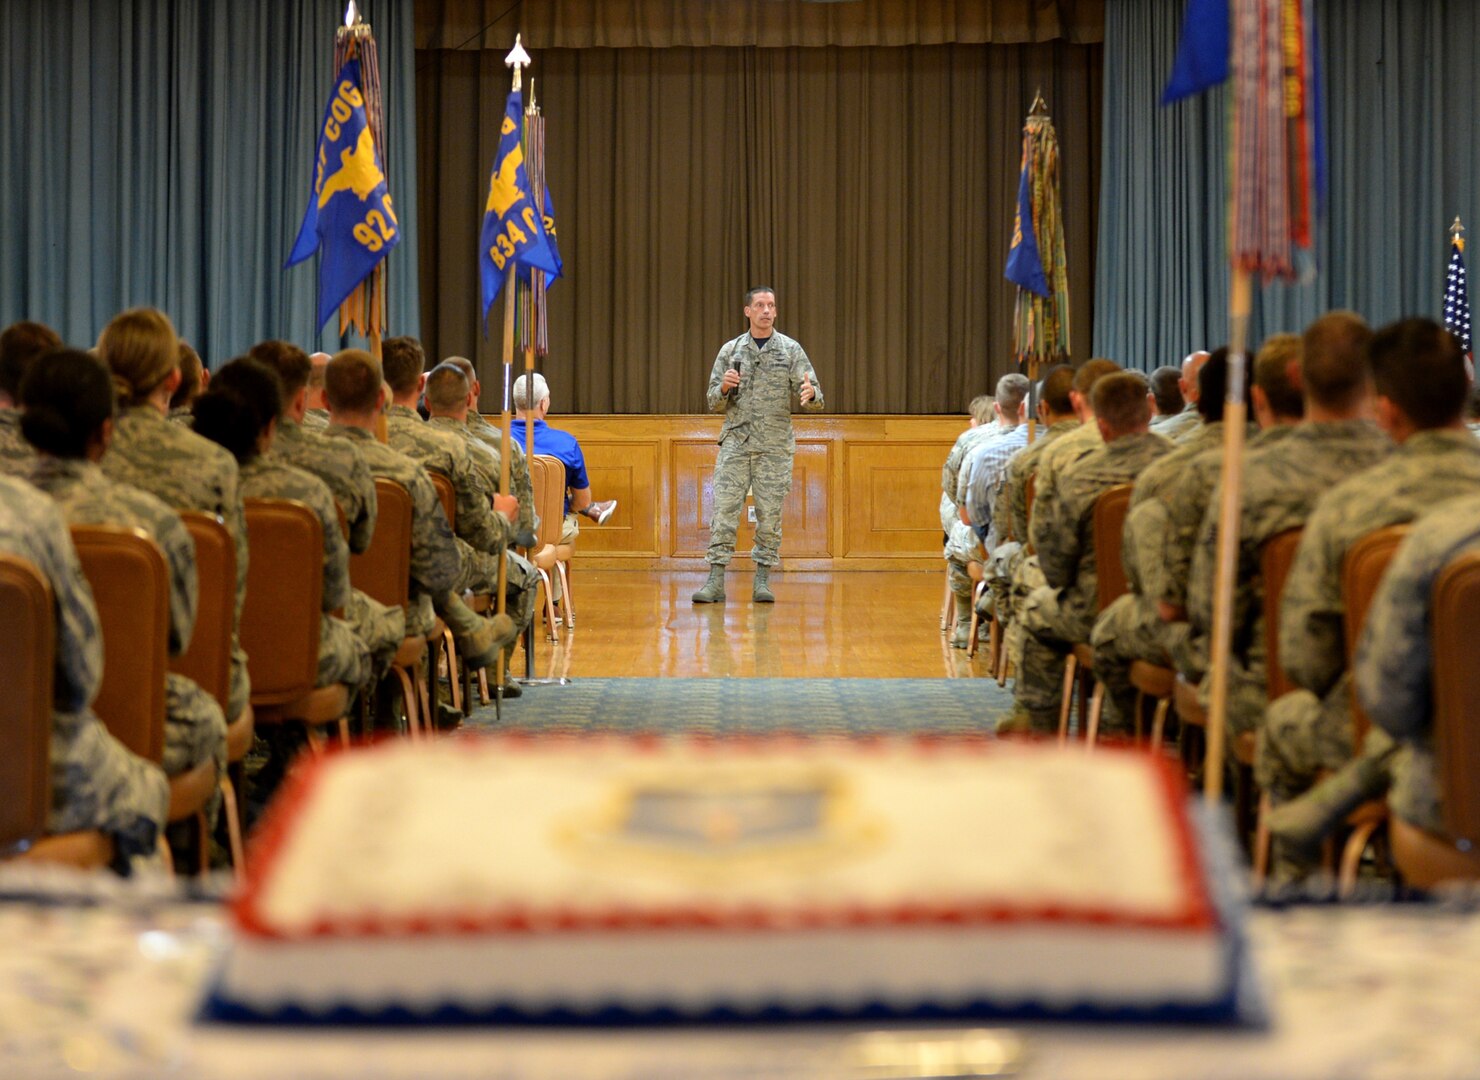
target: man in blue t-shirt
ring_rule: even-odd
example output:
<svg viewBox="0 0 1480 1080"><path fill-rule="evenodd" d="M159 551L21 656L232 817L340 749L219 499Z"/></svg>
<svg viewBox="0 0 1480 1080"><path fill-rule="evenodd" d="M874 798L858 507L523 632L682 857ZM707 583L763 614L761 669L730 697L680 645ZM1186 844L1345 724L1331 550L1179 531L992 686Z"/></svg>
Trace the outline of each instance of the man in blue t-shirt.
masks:
<svg viewBox="0 0 1480 1080"><path fill-rule="evenodd" d="M569 433L550 427L545 420L550 404L548 384L542 375L536 373L532 375L533 393L527 393L525 375L514 381L512 396L518 424L522 424L528 416L533 415L533 444L535 454L557 457L564 464L566 477L565 515L560 543L571 544L579 532L579 515L584 515L598 524L605 524L617 507L616 500L593 502L583 454L577 439Z"/></svg>

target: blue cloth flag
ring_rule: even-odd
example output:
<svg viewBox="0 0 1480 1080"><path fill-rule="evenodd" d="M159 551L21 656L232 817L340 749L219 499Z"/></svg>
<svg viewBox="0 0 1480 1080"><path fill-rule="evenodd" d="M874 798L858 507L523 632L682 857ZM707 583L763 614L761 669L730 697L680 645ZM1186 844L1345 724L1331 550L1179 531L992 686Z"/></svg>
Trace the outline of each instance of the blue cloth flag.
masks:
<svg viewBox="0 0 1480 1080"><path fill-rule="evenodd" d="M557 242L557 230L552 198L546 183L545 188L542 219L548 248L556 268L554 272L546 272L546 287L563 274L563 260L559 252ZM517 267L517 273L521 282L528 283L530 279L530 265L519 263Z"/></svg>
<svg viewBox="0 0 1480 1080"><path fill-rule="evenodd" d="M324 115L315 155L313 191L285 269L320 251L318 314L320 329L349 295L400 240L399 227L365 109L358 60L350 60L337 74Z"/></svg>
<svg viewBox="0 0 1480 1080"><path fill-rule="evenodd" d="M1228 78L1230 46L1230 15L1229 0L1189 0L1181 38L1172 71L1162 97L1162 104L1166 105L1224 82Z"/></svg>
<svg viewBox="0 0 1480 1080"><path fill-rule="evenodd" d="M560 265L548 241L544 222L532 195L521 142L522 94L516 89L509 96L501 129L501 137L491 175L480 239L480 266L485 326L488 310L502 289L511 259L516 269L539 268L552 277L560 274Z"/></svg>
<svg viewBox="0 0 1480 1080"><path fill-rule="evenodd" d="M1021 171L1013 235L1005 268L1005 276L1019 286L1045 298L1049 297L1050 293L1034 231L1032 195L1029 173L1029 160L1026 146Z"/></svg>

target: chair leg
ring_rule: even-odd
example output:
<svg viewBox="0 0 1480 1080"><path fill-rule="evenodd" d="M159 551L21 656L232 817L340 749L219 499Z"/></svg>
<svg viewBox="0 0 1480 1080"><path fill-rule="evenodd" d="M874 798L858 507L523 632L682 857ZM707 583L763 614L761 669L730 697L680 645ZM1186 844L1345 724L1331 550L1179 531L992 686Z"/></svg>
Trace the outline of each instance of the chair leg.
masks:
<svg viewBox="0 0 1480 1080"><path fill-rule="evenodd" d="M998 651L996 671L996 680L999 687L1004 687L1008 677L1010 668L1010 660L1007 650L1004 631L999 631L1001 638Z"/></svg>
<svg viewBox="0 0 1480 1080"><path fill-rule="evenodd" d="M1105 691L1104 684L1096 679L1089 704L1086 736L1087 750L1093 750L1097 739Z"/></svg>
<svg viewBox="0 0 1480 1080"><path fill-rule="evenodd" d="M950 583L950 577L949 570L947 570L945 583L944 598L940 621L940 628L942 633L948 633L952 630L954 622L954 606Z"/></svg>
<svg viewBox="0 0 1480 1080"><path fill-rule="evenodd" d="M1272 798L1267 790L1260 795L1252 858L1252 888L1257 893L1263 889L1268 875L1271 840L1268 819L1272 809Z"/></svg>
<svg viewBox="0 0 1480 1080"><path fill-rule="evenodd" d="M1066 745L1068 736L1069 718L1075 685L1075 679L1078 665L1077 658L1071 653L1066 660L1065 672L1061 700L1061 709L1058 734L1058 741L1060 745Z"/></svg>
<svg viewBox="0 0 1480 1080"><path fill-rule="evenodd" d="M1154 714L1151 737L1150 748L1153 752L1159 752L1162 747L1164 736L1166 718L1171 704L1171 698L1160 698L1157 703Z"/></svg>
<svg viewBox="0 0 1480 1080"><path fill-rule="evenodd" d="M458 659L455 641L450 629L444 634L447 665L447 675L452 706L461 712L462 706L461 686L458 674ZM427 729L429 733L436 730L436 717L428 715L427 720Z"/></svg>
<svg viewBox="0 0 1480 1080"><path fill-rule="evenodd" d="M226 815L229 847L235 879L239 882L243 881L245 870L245 858L241 822L234 784L229 775L223 774L220 779L220 785L223 803L222 812Z"/></svg>
<svg viewBox="0 0 1480 1080"><path fill-rule="evenodd" d="M398 667L392 668L400 683L407 720L409 735L412 741L417 741L421 735L421 726L418 707L418 696L412 679L405 668Z"/></svg>
<svg viewBox="0 0 1480 1080"><path fill-rule="evenodd" d="M972 612L967 653L968 659L974 659L978 651L978 633L980 625L980 617L977 607L977 603L986 587L985 581L976 583L972 597Z"/></svg>
<svg viewBox="0 0 1480 1080"><path fill-rule="evenodd" d="M539 574L544 592L545 601L544 605L548 632L548 639L555 644L559 644L560 640L555 614L549 574L541 569Z"/></svg>
<svg viewBox="0 0 1480 1080"><path fill-rule="evenodd" d="M994 614L989 624L988 631L988 670L995 674L999 668L1000 654L1002 647L1000 623Z"/></svg>
<svg viewBox="0 0 1480 1080"><path fill-rule="evenodd" d="M1362 856L1372 838L1383 822L1377 820L1360 822L1353 830L1343 850L1340 866L1338 893L1340 898L1348 898L1354 893Z"/></svg>
<svg viewBox="0 0 1480 1080"><path fill-rule="evenodd" d="M570 574L568 562L561 560L555 564L560 576L562 586L565 623L567 629L574 630L576 625L576 616L570 582Z"/></svg>

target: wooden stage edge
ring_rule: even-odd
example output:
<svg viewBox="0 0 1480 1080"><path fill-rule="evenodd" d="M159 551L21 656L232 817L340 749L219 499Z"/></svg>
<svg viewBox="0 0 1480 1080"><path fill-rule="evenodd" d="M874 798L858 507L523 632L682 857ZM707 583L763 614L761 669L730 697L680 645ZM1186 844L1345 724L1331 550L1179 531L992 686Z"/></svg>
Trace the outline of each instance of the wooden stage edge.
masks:
<svg viewBox="0 0 1480 1080"><path fill-rule="evenodd" d="M783 507L782 570L815 571L941 570L943 563L939 508L941 467L955 440L968 425L965 416L830 415L825 413L794 415L796 447L792 490ZM604 527L584 522L576 546L578 565L594 569L703 571L713 493L713 472L722 418L717 415L551 415L551 425L571 433L581 442L595 499L618 499L619 508ZM735 562L748 565L754 527L742 515Z"/></svg>

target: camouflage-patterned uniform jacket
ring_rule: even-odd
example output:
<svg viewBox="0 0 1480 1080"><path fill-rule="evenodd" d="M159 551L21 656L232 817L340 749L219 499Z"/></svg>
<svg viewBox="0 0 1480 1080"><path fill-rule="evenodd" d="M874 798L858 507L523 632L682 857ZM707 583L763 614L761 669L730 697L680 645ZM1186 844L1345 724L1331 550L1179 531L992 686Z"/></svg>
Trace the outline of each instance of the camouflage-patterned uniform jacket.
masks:
<svg viewBox="0 0 1480 1080"><path fill-rule="evenodd" d="M1308 521L1286 583L1280 613L1280 660L1287 674L1296 685L1324 697L1347 668L1340 573L1347 552L1359 538L1379 528L1411 521L1425 511L1449 500L1480 491L1480 442L1463 429L1419 432L1411 436L1385 459L1356 477L1350 477L1321 496Z"/></svg>
<svg viewBox="0 0 1480 1080"><path fill-rule="evenodd" d="M240 468L242 497L275 500L293 500L305 504L319 519L322 536L322 581L320 635L317 686L340 683L358 687L368 676L368 648L356 638L348 624L333 614L349 605L351 594L348 545L339 524L336 505L328 487L315 475L269 456L255 458Z"/></svg>
<svg viewBox="0 0 1480 1080"><path fill-rule="evenodd" d="M175 510L199 510L220 516L234 541L237 564L237 590L232 645L232 667L228 721L238 716L248 703L250 690L246 656L240 645L238 632L245 593L249 556L236 461L226 449L180 425L170 423L155 407L145 404L123 408L115 420L114 439L100 465L109 478L132 485L153 494Z"/></svg>
<svg viewBox="0 0 1480 1080"><path fill-rule="evenodd" d="M377 514L374 478L361 453L352 442L330 438L322 431L309 430L287 415L280 417L269 456L306 471L319 478L330 490L344 515L350 552L358 554L367 550L373 536Z"/></svg>
<svg viewBox="0 0 1480 1080"><path fill-rule="evenodd" d="M1433 586L1442 571L1457 555L1480 550L1480 494L1450 501L1421 517L1390 565L1375 596L1356 653L1354 668L1355 687L1371 720L1400 744L1392 766L1394 784L1388 801L1395 813L1415 826L1443 833L1444 826L1434 747L1431 698L1432 662L1430 621Z"/></svg>
<svg viewBox="0 0 1480 1080"><path fill-rule="evenodd" d="M1048 585L1060 591L1059 606L1067 617L1080 623L1086 634L1098 611L1097 557L1093 533L1094 506L1100 496L1115 486L1132 482L1150 463L1171 451L1171 444L1160 436L1145 433L1124 436L1102 446L1063 473L1055 488L1035 501L1032 529L1043 575Z"/></svg>
<svg viewBox="0 0 1480 1080"><path fill-rule="evenodd" d="M0 407L0 475L23 476L28 472L35 455L35 450L23 436L20 429L21 410Z"/></svg>
<svg viewBox="0 0 1480 1080"><path fill-rule="evenodd" d="M532 482L520 428L516 426L512 440L514 447L510 470L513 493L520 501L518 524L520 529L538 534L539 520L535 512ZM488 453L474 455L486 468L490 455L492 459L490 486L497 492L501 479L503 435L501 429L491 424L479 413L470 410L467 417L466 430L471 437L470 445L484 448Z"/></svg>
<svg viewBox="0 0 1480 1080"><path fill-rule="evenodd" d="M728 442L754 453L794 453L796 443L790 415L795 407L814 413L824 407L822 387L801 344L776 330L759 350L748 331L722 345L716 357L707 390L708 411L725 414L718 442L723 445ZM741 385L729 395L722 394L720 383L736 358L741 362ZM805 375L809 377L816 394L805 406L797 402Z"/></svg>
<svg viewBox="0 0 1480 1080"><path fill-rule="evenodd" d="M1039 459L1055 441L1078 428L1081 422L1076 419L1065 419L1037 432L1033 442L1011 459L1005 480L999 492L998 503L994 509L993 520L997 522L1010 521L1012 539L1025 545L1028 535L1028 518L1027 485L1029 479L1036 474Z"/></svg>
<svg viewBox="0 0 1480 1080"><path fill-rule="evenodd" d="M443 474L452 482L456 497L456 535L478 551L497 554L512 538L516 530L504 515L492 509L492 493L481 474L475 467L465 440L450 432L432 427L407 406L393 405L387 415L388 445L430 470Z"/></svg>
<svg viewBox="0 0 1480 1080"><path fill-rule="evenodd" d="M1181 411L1160 417L1153 421L1153 428L1156 433L1177 442L1179 436L1201 424L1202 418L1195 402L1187 402Z"/></svg>
<svg viewBox="0 0 1480 1080"><path fill-rule="evenodd" d="M1104 446L1104 440L1096 422L1091 419L1057 439L1045 450L1039 459L1035 477L1035 503L1053 490L1060 474L1091 453ZM1034 528L1032 519L1037 511L1030 511L1029 531L1028 536L1033 538Z"/></svg>
<svg viewBox="0 0 1480 1080"><path fill-rule="evenodd" d="M360 449L373 476L386 478L401 485L410 495L413 509L410 584L411 603L406 618L406 633L425 635L433 626L433 598L443 597L451 591L462 573L461 560L449 525L434 486L423 468L410 458L377 441L373 434L360 428L335 425L328 429L328 437L347 440Z"/></svg>
<svg viewBox="0 0 1480 1080"><path fill-rule="evenodd" d="M330 425L330 418L327 410L311 408L306 411L301 426L310 431L326 432Z"/></svg>
<svg viewBox="0 0 1480 1080"><path fill-rule="evenodd" d="M1342 480L1373 465L1392 450L1392 444L1375 425L1362 419L1327 423L1303 423L1279 440L1252 449L1245 455L1242 502L1232 615L1231 656L1236 669L1229 701L1229 723L1235 734L1253 730L1263 715L1267 691L1263 590L1260 563L1262 545L1280 532L1303 526L1320 496ZM1214 488L1194 551L1187 596L1191 633L1203 637L1210 636L1213 616L1221 485Z"/></svg>
<svg viewBox="0 0 1480 1080"><path fill-rule="evenodd" d="M59 509L48 497L20 480L0 476L0 550L30 562L50 584L54 601L55 627L53 714L50 741L51 804L47 816L47 832L60 833L97 828L112 837L120 860L114 864L125 870L131 857L151 855L168 813L169 787L162 769L130 752L110 734L90 708L101 683L103 652L96 608Z"/></svg>
<svg viewBox="0 0 1480 1080"><path fill-rule="evenodd" d="M1188 441L1178 445L1146 467L1136 479L1123 532L1122 560L1131 592L1153 604L1164 588L1161 579L1163 575L1162 549L1170 518L1169 500L1177 482L1195 457L1221 440L1223 425L1219 423L1201 425Z"/></svg>

